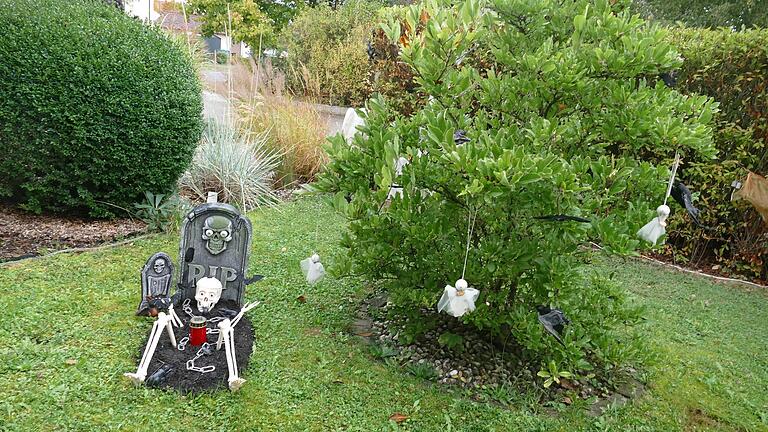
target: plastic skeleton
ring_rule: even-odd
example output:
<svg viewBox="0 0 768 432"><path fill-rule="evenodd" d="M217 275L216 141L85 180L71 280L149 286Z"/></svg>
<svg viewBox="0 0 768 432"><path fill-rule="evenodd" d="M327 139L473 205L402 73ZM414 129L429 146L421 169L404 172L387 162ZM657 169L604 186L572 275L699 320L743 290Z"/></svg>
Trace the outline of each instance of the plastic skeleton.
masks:
<svg viewBox="0 0 768 432"><path fill-rule="evenodd" d="M647 241L655 246L659 238L665 234L666 221L671 212L670 208L666 205L668 199L671 193L677 169L679 165L680 159L679 153L676 153L672 171L669 181L667 191L664 199L664 203L657 208L657 216L639 230L637 234L640 238Z"/></svg>
<svg viewBox="0 0 768 432"><path fill-rule="evenodd" d="M216 349L220 350L223 343L225 350L229 375L228 380L228 384L231 391L237 391L247 381L239 377L236 357L235 353L234 334L234 328L239 322L245 313L257 306L261 302L257 302L246 304L232 320L228 318L223 319L218 325L219 333L219 337L216 344Z"/></svg>
<svg viewBox="0 0 768 432"><path fill-rule="evenodd" d="M179 318L171 308L169 308L169 314L159 311L158 318L153 325L151 333L137 370L135 373L125 373L124 375L136 385L143 383L147 376L148 368L164 329L166 330L168 334L173 347L177 347L175 335L173 331L173 326L180 322Z"/></svg>

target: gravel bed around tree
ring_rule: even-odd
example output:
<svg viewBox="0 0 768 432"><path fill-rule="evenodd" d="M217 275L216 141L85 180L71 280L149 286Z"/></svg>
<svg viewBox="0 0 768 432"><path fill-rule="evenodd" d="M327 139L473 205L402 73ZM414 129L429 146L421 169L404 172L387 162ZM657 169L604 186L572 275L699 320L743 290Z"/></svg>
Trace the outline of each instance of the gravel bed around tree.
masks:
<svg viewBox="0 0 768 432"><path fill-rule="evenodd" d="M421 378L432 380L441 385L465 389L478 396L482 394L503 403L509 391L526 392L534 391L541 403L553 402L571 404L576 399L586 399L589 412L594 415L600 415L607 407L625 404L644 393L644 385L632 377L637 371L630 369L618 374L617 385L611 385L602 378L582 378L578 380L560 379L560 383L546 389L542 388L543 379L536 376L539 366L524 361L519 348L511 342L494 340L488 335L484 335L453 317L425 309L420 312L430 317L435 325L414 339L406 330L406 320L394 313L385 293L378 293L364 300L358 313L358 318L352 325L352 332L371 345L372 356L403 366L404 370Z"/></svg>

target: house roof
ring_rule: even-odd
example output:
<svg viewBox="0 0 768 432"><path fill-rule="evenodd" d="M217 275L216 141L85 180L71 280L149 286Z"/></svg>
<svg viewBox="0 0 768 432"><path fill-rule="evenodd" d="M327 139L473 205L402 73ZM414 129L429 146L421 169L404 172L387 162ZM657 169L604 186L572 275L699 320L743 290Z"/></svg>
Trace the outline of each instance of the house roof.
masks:
<svg viewBox="0 0 768 432"><path fill-rule="evenodd" d="M189 31L195 33L197 33L201 24L199 15L187 15L188 23L185 23L184 16L181 12L170 12L164 14L159 20L162 28L172 31L182 31L184 32Z"/></svg>

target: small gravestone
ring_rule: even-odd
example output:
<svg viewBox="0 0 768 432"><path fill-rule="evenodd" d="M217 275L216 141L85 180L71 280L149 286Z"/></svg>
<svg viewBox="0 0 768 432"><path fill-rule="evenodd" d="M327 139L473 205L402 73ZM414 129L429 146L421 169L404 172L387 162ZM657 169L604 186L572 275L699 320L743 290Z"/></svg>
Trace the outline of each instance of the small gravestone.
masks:
<svg viewBox="0 0 768 432"><path fill-rule="evenodd" d="M204 277L213 277L219 280L223 286L221 300L232 300L241 308L243 304L246 282L245 274L249 258L252 229L250 221L231 205L215 202L215 197L209 197L209 202L197 207L187 214L182 229L180 248L180 266L179 291L182 300L195 298L195 286L197 281Z"/></svg>
<svg viewBox="0 0 768 432"><path fill-rule="evenodd" d="M151 299L162 298L168 298L173 277L173 264L169 256L164 253L160 252L154 254L148 259L141 272L141 282L142 290L141 301L137 309L136 315L148 315L150 306L149 303Z"/></svg>

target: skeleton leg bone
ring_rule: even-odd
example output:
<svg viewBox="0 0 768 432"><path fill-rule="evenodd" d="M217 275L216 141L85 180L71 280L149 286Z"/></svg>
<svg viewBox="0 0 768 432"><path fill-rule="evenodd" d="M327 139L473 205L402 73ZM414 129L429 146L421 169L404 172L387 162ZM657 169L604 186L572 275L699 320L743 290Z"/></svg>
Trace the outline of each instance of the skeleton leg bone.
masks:
<svg viewBox="0 0 768 432"><path fill-rule="evenodd" d="M171 342L172 345L175 349L177 346L177 344L175 336L173 329L173 323L172 325L173 320L171 316L167 316L165 320L166 322L165 326Z"/></svg>
<svg viewBox="0 0 768 432"><path fill-rule="evenodd" d="M175 312L173 304L171 304L168 309L168 313L171 318L171 320L172 324L176 327L182 327L183 323L177 313Z"/></svg>
<svg viewBox="0 0 768 432"><path fill-rule="evenodd" d="M246 381L238 376L238 372L234 342L234 330L229 319L224 319L218 326L220 330L220 339L223 339L227 361L229 376L228 381L229 387L231 391L237 391Z"/></svg>
<svg viewBox="0 0 768 432"><path fill-rule="evenodd" d="M124 375L136 385L143 383L146 377L149 365L156 349L159 340L163 332L163 328L169 325L168 317L164 312L160 312L157 319L153 325L150 336L144 351L136 373L125 373ZM172 330L169 334L173 335ZM175 340L173 340L174 344L175 347Z"/></svg>

